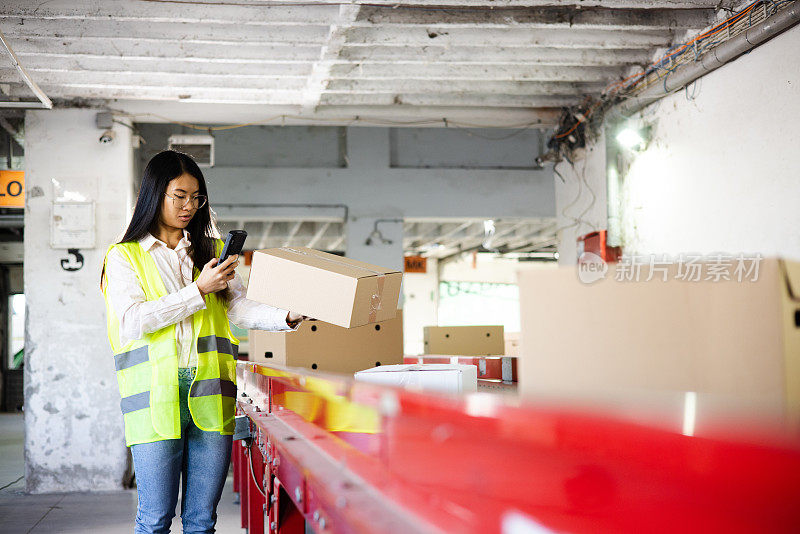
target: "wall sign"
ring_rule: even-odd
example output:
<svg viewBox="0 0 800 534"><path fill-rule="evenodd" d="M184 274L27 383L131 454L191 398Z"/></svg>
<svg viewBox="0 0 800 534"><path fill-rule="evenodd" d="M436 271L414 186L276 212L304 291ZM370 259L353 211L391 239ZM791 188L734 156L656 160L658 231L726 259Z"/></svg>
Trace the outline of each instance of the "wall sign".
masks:
<svg viewBox="0 0 800 534"><path fill-rule="evenodd" d="M68 249L68 253L71 257L60 260L61 266L63 270L70 271L78 271L83 267L84 263L84 258L78 249Z"/></svg>
<svg viewBox="0 0 800 534"><path fill-rule="evenodd" d="M0 170L0 207L14 207L25 208L25 188L24 171Z"/></svg>
<svg viewBox="0 0 800 534"><path fill-rule="evenodd" d="M404 270L407 273L427 273L427 258L422 256L405 256L404 261L405 265Z"/></svg>
<svg viewBox="0 0 800 534"><path fill-rule="evenodd" d="M51 248L73 249L95 248L95 202L54 202L52 208L51 233Z"/></svg>

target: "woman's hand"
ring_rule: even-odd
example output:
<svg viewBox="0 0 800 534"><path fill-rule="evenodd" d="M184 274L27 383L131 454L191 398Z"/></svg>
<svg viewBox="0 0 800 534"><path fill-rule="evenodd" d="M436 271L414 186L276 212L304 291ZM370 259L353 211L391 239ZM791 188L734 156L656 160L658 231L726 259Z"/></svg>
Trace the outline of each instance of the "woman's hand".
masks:
<svg viewBox="0 0 800 534"><path fill-rule="evenodd" d="M288 312L287 317L287 321L288 323L292 323L297 322L306 318L306 316L292 312Z"/></svg>
<svg viewBox="0 0 800 534"><path fill-rule="evenodd" d="M234 269L238 266L238 255L233 255L225 260L222 264L216 265L219 258L212 258L209 262L205 264L201 272L196 281L198 288L203 296L225 289L228 281L233 279L235 275Z"/></svg>
<svg viewBox="0 0 800 534"><path fill-rule="evenodd" d="M294 328L300 324L303 320L310 319L310 317L296 313L292 312L288 312L286 319L287 325Z"/></svg>

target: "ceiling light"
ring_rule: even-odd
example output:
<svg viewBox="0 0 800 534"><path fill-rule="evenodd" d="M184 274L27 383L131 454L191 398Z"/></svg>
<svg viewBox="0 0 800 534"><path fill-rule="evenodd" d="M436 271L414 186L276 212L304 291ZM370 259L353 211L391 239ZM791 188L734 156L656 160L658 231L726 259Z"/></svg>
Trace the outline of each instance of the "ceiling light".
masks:
<svg viewBox="0 0 800 534"><path fill-rule="evenodd" d="M632 150L638 150L642 148L645 143L645 140L641 132L630 128L625 128L617 134L616 139L621 147Z"/></svg>
<svg viewBox="0 0 800 534"><path fill-rule="evenodd" d="M491 219L483 221L484 227L484 239L482 243L482 247L487 250L494 250L492 247L492 241L496 231L495 221Z"/></svg>
<svg viewBox="0 0 800 534"><path fill-rule="evenodd" d="M376 220L374 225L373 230L365 241L365 245L370 246L374 244L378 244L389 245L393 243L393 241L383 236L383 235L378 228L378 224L381 222L394 222L391 220Z"/></svg>
<svg viewBox="0 0 800 534"><path fill-rule="evenodd" d="M446 247L439 243L430 243L432 244L427 244L418 248L419 253L420 252L428 252L435 251Z"/></svg>

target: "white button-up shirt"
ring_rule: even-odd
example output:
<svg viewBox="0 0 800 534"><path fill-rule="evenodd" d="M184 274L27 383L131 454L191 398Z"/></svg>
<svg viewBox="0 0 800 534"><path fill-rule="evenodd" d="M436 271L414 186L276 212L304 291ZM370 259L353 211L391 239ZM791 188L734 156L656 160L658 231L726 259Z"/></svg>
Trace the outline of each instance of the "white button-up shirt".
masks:
<svg viewBox="0 0 800 534"><path fill-rule="evenodd" d="M188 253L190 242L189 234L184 229L184 235L174 250L161 241L150 234L138 241L142 247L151 254L168 294L160 299L148 302L141 284L133 267L119 251L113 250L109 253L106 264L107 290L111 305L119 319L120 339L123 344L170 325L176 324L176 337L179 360L179 367L195 367L197 363L197 349L193 341L192 315L206 306L196 282L192 281L193 262ZM293 330L285 323L288 311L246 299L245 295L246 289L237 273L228 284L230 299L227 312L229 320L240 328L279 331Z"/></svg>

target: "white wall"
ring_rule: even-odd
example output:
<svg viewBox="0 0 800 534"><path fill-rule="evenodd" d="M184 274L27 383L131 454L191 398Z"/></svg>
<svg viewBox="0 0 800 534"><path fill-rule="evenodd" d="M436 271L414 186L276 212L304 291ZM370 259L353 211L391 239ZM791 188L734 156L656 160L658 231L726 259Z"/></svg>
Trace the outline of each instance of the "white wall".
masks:
<svg viewBox="0 0 800 534"><path fill-rule="evenodd" d="M695 100L688 100L685 92L679 92L643 110L640 118L653 125L653 137L648 149L636 157L623 182L623 244L627 253L665 254L726 252L735 254L756 252L800 258L800 147L798 140L800 113L800 27L796 27L701 79L688 93Z"/></svg>
<svg viewBox="0 0 800 534"><path fill-rule="evenodd" d="M555 165L557 173L554 178L556 203L557 233L560 240L558 245L559 265L568 265L577 263L577 237L596 230L607 228L606 216L606 160L605 135L601 132L597 138L588 142L586 148L575 154L571 164L565 160Z"/></svg>
<svg viewBox="0 0 800 534"><path fill-rule="evenodd" d="M404 303L403 307L404 339L404 353L412 355L424 354L423 334L423 327L437 325L437 316L439 281L439 269L437 259L429 258L427 262L427 273L405 273L403 277L403 287Z"/></svg>
<svg viewBox="0 0 800 534"><path fill-rule="evenodd" d="M100 270L105 252L126 224L132 193L132 158L130 129L116 126L117 139L111 145L98 144L100 132L95 126L95 110L29 111L26 116L26 163L25 254L24 273L27 314L25 353L25 435L26 485L29 492L92 491L120 489L128 465L112 354L106 334L105 309L99 286ZM96 201L97 248L80 250L86 262L81 270L71 272L61 269L61 259L67 257L66 251L50 248L50 214L53 197L52 179L58 180L68 188Z"/></svg>

